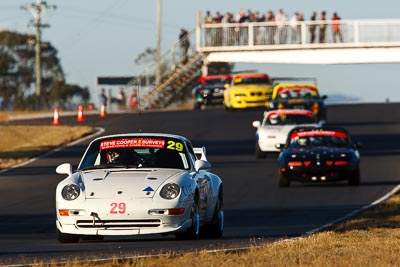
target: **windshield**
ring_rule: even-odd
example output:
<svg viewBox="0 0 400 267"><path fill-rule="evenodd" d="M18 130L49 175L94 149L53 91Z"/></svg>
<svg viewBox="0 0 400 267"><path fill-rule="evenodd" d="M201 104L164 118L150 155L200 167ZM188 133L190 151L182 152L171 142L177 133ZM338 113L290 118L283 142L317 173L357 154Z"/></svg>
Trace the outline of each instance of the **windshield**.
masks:
<svg viewBox="0 0 400 267"><path fill-rule="evenodd" d="M208 85L223 84L230 84L231 80L232 79L224 78L219 78L217 79L211 79L202 81L203 86L204 85Z"/></svg>
<svg viewBox="0 0 400 267"><path fill-rule="evenodd" d="M95 141L90 146L80 164L79 169L110 168L118 168L122 167L129 168L165 168L188 169L190 168L185 146L180 140L176 139L166 138L158 137L117 137Z"/></svg>
<svg viewBox="0 0 400 267"><path fill-rule="evenodd" d="M268 84L269 86L270 82L269 79L266 77L238 77L234 79L234 85L245 84Z"/></svg>
<svg viewBox="0 0 400 267"><path fill-rule="evenodd" d="M315 89L309 88L289 88L291 89L285 88L283 88L279 90L277 95L277 99L288 99L286 100L293 99L310 99L315 100L313 99L318 99L318 93Z"/></svg>
<svg viewBox="0 0 400 267"><path fill-rule="evenodd" d="M288 125L307 124L313 124L317 123L317 120L315 116L312 116L300 114L273 114L264 119L264 125Z"/></svg>
<svg viewBox="0 0 400 267"><path fill-rule="evenodd" d="M350 147L351 143L346 133L342 132L332 131L322 131L318 132L303 132L295 133L291 136L290 141L288 145L291 148L300 148L323 147Z"/></svg>

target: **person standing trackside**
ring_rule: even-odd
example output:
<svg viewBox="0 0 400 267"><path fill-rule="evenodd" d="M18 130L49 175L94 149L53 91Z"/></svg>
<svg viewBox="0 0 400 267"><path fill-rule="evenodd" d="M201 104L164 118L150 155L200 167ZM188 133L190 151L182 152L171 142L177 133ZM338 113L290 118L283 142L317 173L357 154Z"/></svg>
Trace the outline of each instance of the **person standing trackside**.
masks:
<svg viewBox="0 0 400 267"><path fill-rule="evenodd" d="M336 44L336 39L337 37L340 42L343 42L343 38L341 33L339 21L341 19L337 14L335 11L331 20L334 21L332 25L333 35L333 40Z"/></svg>
<svg viewBox="0 0 400 267"><path fill-rule="evenodd" d="M99 96L100 106L103 106L104 104L104 107L107 107L108 97L107 99L106 93L104 87L103 89L102 87L101 92Z"/></svg>

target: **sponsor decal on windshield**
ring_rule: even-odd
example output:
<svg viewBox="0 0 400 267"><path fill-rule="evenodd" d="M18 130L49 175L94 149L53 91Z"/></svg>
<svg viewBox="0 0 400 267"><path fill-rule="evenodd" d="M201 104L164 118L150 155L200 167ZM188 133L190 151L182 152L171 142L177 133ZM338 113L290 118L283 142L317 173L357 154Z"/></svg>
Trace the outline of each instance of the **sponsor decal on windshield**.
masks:
<svg viewBox="0 0 400 267"><path fill-rule="evenodd" d="M100 150L103 150L117 148L131 148L135 147L135 148L139 147L144 148L164 148L165 146L165 140L161 139L145 138L125 138L123 139L110 140L102 141L100 144Z"/></svg>
<svg viewBox="0 0 400 267"><path fill-rule="evenodd" d="M336 137L347 138L347 134L343 132L337 131L326 131L320 130L322 131L314 131L298 132L294 133L291 135L291 139L298 137L304 137L321 136L332 136Z"/></svg>
<svg viewBox="0 0 400 267"><path fill-rule="evenodd" d="M291 91L299 92L302 91L310 91L310 92L315 94L315 93L317 90L317 88L309 87L283 87L279 88L277 92L280 93Z"/></svg>

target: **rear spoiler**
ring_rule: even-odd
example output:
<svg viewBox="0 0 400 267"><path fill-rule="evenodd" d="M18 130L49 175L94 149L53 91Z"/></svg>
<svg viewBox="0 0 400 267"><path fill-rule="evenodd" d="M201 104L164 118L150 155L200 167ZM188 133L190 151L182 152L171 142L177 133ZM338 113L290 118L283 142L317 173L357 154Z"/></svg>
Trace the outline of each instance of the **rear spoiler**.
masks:
<svg viewBox="0 0 400 267"><path fill-rule="evenodd" d="M208 161L206 157L206 149L203 145L203 147L195 147L193 148L196 155L197 159L202 160Z"/></svg>

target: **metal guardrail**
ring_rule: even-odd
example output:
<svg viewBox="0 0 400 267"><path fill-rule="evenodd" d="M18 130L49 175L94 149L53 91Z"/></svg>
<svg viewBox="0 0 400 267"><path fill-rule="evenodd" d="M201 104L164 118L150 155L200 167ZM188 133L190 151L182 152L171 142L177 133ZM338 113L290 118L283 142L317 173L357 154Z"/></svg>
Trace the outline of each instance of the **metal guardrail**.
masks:
<svg viewBox="0 0 400 267"><path fill-rule="evenodd" d="M257 22L212 24L203 24L197 28L197 35L200 39L197 43L197 50L201 52L211 52L241 50L263 50L286 49L320 48L343 47L371 47L400 46L400 20L396 19L390 20L346 20L334 21L330 20L320 21L304 21L295 23ZM334 31L335 28L340 31Z"/></svg>

